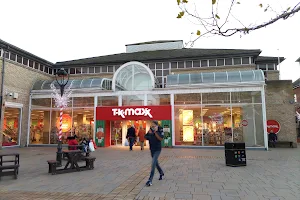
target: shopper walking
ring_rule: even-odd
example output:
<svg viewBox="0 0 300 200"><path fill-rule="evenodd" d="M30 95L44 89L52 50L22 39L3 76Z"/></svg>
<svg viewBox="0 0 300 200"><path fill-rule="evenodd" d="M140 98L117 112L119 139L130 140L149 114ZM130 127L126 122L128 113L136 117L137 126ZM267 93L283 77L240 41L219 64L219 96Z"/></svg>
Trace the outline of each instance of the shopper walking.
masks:
<svg viewBox="0 0 300 200"><path fill-rule="evenodd" d="M155 167L158 170L160 175L159 180L162 180L164 176L164 173L159 164L158 161L159 156L161 152L161 142L163 139L163 131L162 127L158 126L158 122L156 121L152 121L152 123L150 129L146 135L145 134L145 139L149 140L151 156L152 158L152 163L150 175L149 179L146 184L146 186L151 186L155 171Z"/></svg>
<svg viewBox="0 0 300 200"><path fill-rule="evenodd" d="M141 125L139 129L138 135L141 148L141 150L144 150L144 145L145 135L145 131L142 125Z"/></svg>
<svg viewBox="0 0 300 200"><path fill-rule="evenodd" d="M129 143L130 149L130 151L134 150L132 148L134 144L136 137L136 133L135 129L133 125L131 125L130 129L129 127L127 131L127 135L126 137Z"/></svg>

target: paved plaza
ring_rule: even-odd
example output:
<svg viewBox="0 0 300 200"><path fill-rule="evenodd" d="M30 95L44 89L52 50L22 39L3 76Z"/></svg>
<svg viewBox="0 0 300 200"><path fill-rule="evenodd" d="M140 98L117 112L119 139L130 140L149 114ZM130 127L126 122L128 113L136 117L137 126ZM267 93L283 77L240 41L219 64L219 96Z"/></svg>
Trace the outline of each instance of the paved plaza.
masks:
<svg viewBox="0 0 300 200"><path fill-rule="evenodd" d="M20 166L19 177L15 180L11 177L2 177L0 184L0 200L29 200L33 199L46 200L60 200L98 199L109 200L126 199L130 200L137 199L157 200L164 199L188 199L211 200L276 200L280 199L295 200L300 200L300 149L273 149L267 151L247 150L247 167L226 167L224 159L224 150L192 149L163 149L160 160L166 176L164 180L159 181L157 172L152 187L144 187L149 175L151 157L149 150L141 151L137 148L130 152L125 148L99 148L91 154L96 157L95 169L91 171L76 172L67 174L55 175L48 174L47 160L55 158L56 149L51 147L32 147L28 148L7 148L0 151L1 152L20 152Z"/></svg>

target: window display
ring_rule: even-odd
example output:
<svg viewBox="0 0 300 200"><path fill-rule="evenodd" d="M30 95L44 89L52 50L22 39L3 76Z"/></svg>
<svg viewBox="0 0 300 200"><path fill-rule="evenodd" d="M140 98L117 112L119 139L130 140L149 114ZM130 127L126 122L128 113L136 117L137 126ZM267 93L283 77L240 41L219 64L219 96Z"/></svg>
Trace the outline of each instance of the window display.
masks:
<svg viewBox="0 0 300 200"><path fill-rule="evenodd" d="M18 108L10 108L6 107L5 110L4 115L3 126L2 139L2 146L9 146L18 145L19 135L19 125L20 113L20 109Z"/></svg>

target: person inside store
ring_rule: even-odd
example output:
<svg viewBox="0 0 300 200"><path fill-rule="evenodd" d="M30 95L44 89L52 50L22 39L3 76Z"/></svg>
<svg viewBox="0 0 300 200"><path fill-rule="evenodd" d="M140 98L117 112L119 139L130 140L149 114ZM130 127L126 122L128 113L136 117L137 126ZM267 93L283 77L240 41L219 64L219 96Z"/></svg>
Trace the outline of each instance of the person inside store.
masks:
<svg viewBox="0 0 300 200"><path fill-rule="evenodd" d="M272 131L274 130L271 130L268 136L269 136L269 141L271 145L271 146L275 148L277 140L277 135Z"/></svg>
<svg viewBox="0 0 300 200"><path fill-rule="evenodd" d="M130 151L134 150L132 148L136 139L136 131L134 127L134 125L132 125L128 128L127 132L127 136L126 137L129 143L130 149Z"/></svg>
<svg viewBox="0 0 300 200"><path fill-rule="evenodd" d="M144 145L145 135L145 131L142 125L141 124L139 130L138 135L141 148L141 150L144 150Z"/></svg>
<svg viewBox="0 0 300 200"><path fill-rule="evenodd" d="M162 147L161 146L161 141L163 140L164 134L163 132L163 128L158 125L158 121L152 121L150 129L145 136L145 139L149 141L151 155L152 159L152 163L150 175L149 179L146 184L146 186L151 186L155 171L155 169L156 167L159 172L160 176L159 175L159 180L162 180L164 176L164 173L160 166L158 162L158 159L161 152Z"/></svg>

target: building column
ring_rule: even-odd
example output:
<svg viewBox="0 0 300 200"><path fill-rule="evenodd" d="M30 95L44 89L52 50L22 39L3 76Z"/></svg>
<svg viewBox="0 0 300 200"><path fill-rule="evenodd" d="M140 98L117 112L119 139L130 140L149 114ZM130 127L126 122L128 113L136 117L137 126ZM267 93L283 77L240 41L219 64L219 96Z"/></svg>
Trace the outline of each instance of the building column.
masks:
<svg viewBox="0 0 300 200"><path fill-rule="evenodd" d="M263 86L261 91L262 105L262 110L263 120L264 136L264 145L266 150L268 150L268 141L267 126L266 108L265 93L265 86Z"/></svg>
<svg viewBox="0 0 300 200"><path fill-rule="evenodd" d="M171 106L171 112L172 128L172 134L171 132L172 136L172 146L175 146L175 118L174 114L175 116L174 112L175 114L174 105L174 94L171 94L170 100Z"/></svg>

